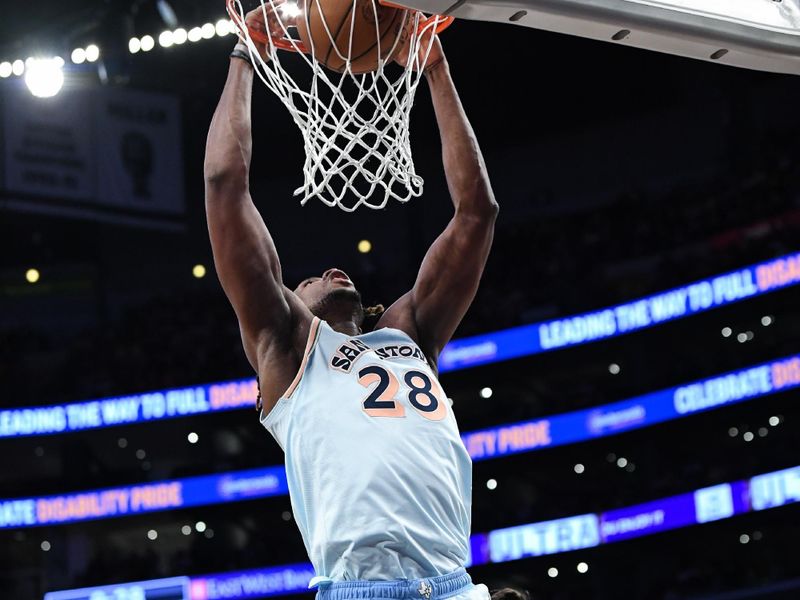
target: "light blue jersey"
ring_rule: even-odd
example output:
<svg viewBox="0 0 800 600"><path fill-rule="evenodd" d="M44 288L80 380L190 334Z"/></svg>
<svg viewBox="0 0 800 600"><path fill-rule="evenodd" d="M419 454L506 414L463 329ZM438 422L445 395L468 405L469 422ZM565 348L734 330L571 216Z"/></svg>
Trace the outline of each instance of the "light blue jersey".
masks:
<svg viewBox="0 0 800 600"><path fill-rule="evenodd" d="M389 327L354 337L336 332L326 323L314 318L303 361L295 381L267 416L261 415L261 422L283 448L293 512L319 581L414 579L449 574L464 566L468 558L471 508L471 460L462 442L451 406L422 352L407 334Z"/></svg>

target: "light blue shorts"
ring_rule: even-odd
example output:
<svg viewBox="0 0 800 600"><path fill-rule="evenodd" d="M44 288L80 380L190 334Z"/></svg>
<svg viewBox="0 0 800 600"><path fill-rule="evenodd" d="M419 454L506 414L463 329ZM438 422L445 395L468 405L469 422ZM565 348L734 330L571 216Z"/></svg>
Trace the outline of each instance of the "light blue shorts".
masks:
<svg viewBox="0 0 800 600"><path fill-rule="evenodd" d="M316 595L316 600L441 600L445 599L456 600L490 600L490 594L484 584L475 585L466 571L462 568L450 574L423 579L384 581L341 581L321 585Z"/></svg>

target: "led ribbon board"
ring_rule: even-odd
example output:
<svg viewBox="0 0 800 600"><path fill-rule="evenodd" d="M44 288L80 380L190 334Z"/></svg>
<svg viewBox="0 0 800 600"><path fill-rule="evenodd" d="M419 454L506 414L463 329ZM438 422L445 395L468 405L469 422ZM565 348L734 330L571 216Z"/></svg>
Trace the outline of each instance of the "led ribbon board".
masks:
<svg viewBox="0 0 800 600"><path fill-rule="evenodd" d="M602 437L640 428L786 390L800 385L800 354L765 364L599 407L546 418L466 433L461 438L474 461L494 458ZM283 465L266 468L85 492L37 498L0 500L0 529L56 524L114 517L287 494L288 486Z"/></svg>
<svg viewBox="0 0 800 600"><path fill-rule="evenodd" d="M446 346L439 359L440 372L447 372L604 340L690 316L800 283L800 253L798 253L697 282L623 304L570 317L533 324L453 341Z"/></svg>
<svg viewBox="0 0 800 600"><path fill-rule="evenodd" d="M673 529L725 519L752 511L758 511L800 502L800 466L754 477L749 480L723 484L663 499L598 514L594 513L537 523L516 526L473 535L471 539L471 560L467 566L496 563L583 549L650 535ZM46 593L44 600L244 600L306 592L308 584L315 575L312 564L298 564L192 577L183 577Z"/></svg>
<svg viewBox="0 0 800 600"><path fill-rule="evenodd" d="M688 316L741 300L800 283L800 252L638 300L598 311L453 341L445 347L438 362L442 373L602 340ZM76 403L42 407L0 410L0 438L64 433L120 425L126 425L242 408L254 408L257 389L255 377L234 381Z"/></svg>
<svg viewBox="0 0 800 600"><path fill-rule="evenodd" d="M288 490L284 467L274 466L265 468L234 472L220 475L203 476L77 493L0 501L0 528L11 528L62 524L140 514L287 494Z"/></svg>

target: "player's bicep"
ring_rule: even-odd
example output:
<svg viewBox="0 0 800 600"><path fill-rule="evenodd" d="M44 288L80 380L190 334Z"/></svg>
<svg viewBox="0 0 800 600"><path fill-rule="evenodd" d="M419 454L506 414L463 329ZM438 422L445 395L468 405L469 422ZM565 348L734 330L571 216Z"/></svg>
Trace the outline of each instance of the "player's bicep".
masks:
<svg viewBox="0 0 800 600"><path fill-rule="evenodd" d="M452 336L475 297L493 240L495 214L479 215L466 215L457 213L443 232L431 246L423 261L411 295L410 304L420 341L435 358Z"/></svg>
<svg viewBox="0 0 800 600"><path fill-rule="evenodd" d="M288 327L290 308L285 296L279 260L273 241L260 214L246 191L234 194L207 188L206 205L208 224L215 265L221 284L237 315L244 336L253 339L261 332L278 332L284 327Z"/></svg>

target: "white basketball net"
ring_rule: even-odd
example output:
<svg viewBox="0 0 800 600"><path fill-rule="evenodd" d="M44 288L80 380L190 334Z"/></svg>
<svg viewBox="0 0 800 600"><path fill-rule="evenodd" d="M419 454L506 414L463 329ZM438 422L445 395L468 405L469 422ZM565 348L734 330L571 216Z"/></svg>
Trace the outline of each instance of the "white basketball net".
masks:
<svg viewBox="0 0 800 600"><path fill-rule="evenodd" d="M323 67L315 57L312 35L309 55L300 52L296 35L280 22L284 35L296 52L281 51L275 44L276 40L268 33L268 60L261 59L245 22L245 11L240 0L230 0L229 13L242 39L248 47L258 77L283 102L303 135L306 157L303 169L305 183L295 191L303 206L312 196L351 213L361 205L376 209L384 208L391 197L403 203L422 194L424 180L416 173L410 146L410 112L434 39L430 34L440 23L439 19L426 20L418 11L409 11L406 18L414 21L409 43L409 60L406 68L394 63L403 35L397 36L388 55L381 47L377 0L372 0L378 56L387 56L387 60L379 60L377 71L360 74L352 73L350 58L352 47L354 17L350 23L351 41L347 56L343 56L332 39L331 44L341 60L347 62L344 72L338 73ZM303 90L282 64L283 60L294 74L299 62L311 68L310 81ZM276 8L273 0L259 0L266 22L268 7ZM316 1L320 15L324 12L319 0L306 0L309 4Z"/></svg>

